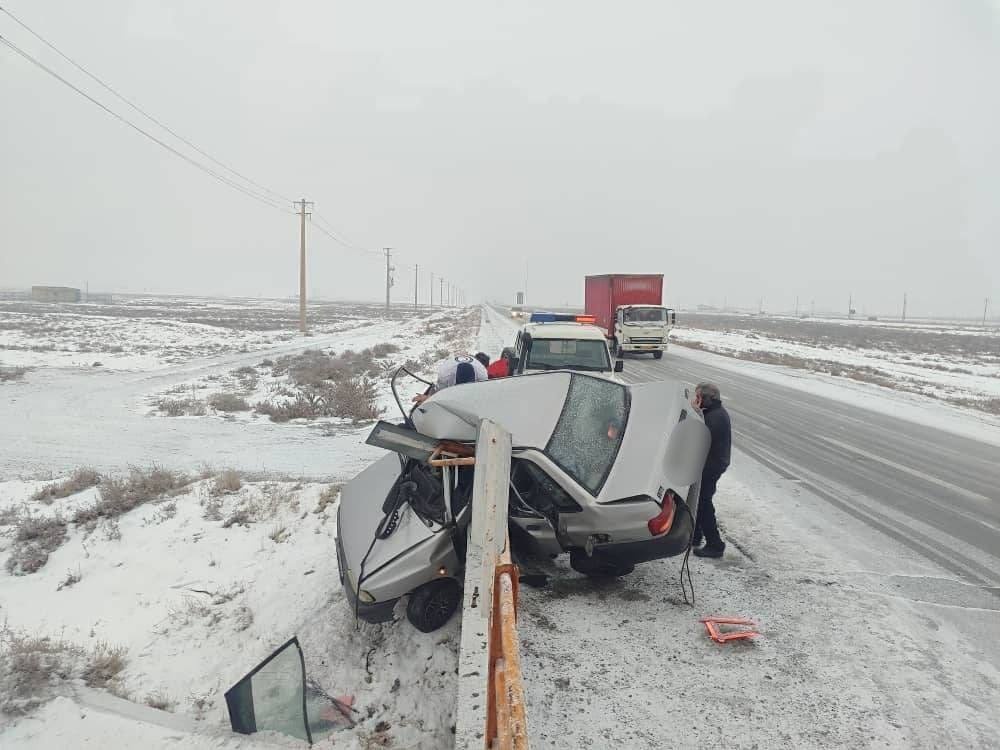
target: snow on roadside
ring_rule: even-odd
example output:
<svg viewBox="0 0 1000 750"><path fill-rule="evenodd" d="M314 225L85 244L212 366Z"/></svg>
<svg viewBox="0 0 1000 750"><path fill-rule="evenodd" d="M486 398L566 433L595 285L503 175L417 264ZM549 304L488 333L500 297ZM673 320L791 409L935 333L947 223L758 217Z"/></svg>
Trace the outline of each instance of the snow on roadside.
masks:
<svg viewBox="0 0 1000 750"><path fill-rule="evenodd" d="M1000 400L1000 336L991 336L988 332L976 331L976 340L995 340L994 355L990 356L986 351L953 351L959 348L952 340L960 341L973 335L963 330L964 337L951 331L932 333L932 340L941 339L940 349L908 350L905 337L912 329L900 329L900 339L891 350L884 340L881 348L866 347L867 339L859 334L856 346L831 345L817 336L807 342L809 323L801 323L798 335L806 339L785 338L752 329L754 322L750 320L747 329L728 328L717 330L679 326L673 329L670 338L683 345L745 360L774 358L773 364L780 364L783 357L838 379L854 377L939 399L979 401ZM842 341L855 342L849 336ZM789 323L795 329L797 320Z"/></svg>
<svg viewBox="0 0 1000 750"><path fill-rule="evenodd" d="M0 618L10 630L46 635L88 648L102 641L127 648L127 666L115 689L138 703L164 699L177 714L189 717L210 734L225 735L228 722L223 693L275 648L297 633L305 651L307 674L332 695L355 695L360 722L354 730L337 733L330 740L337 747L366 747L365 742L391 742L400 747L442 748L451 736L458 621L427 637L403 622L357 629L339 583L334 545L337 492L324 485L257 481L232 492L215 492L212 478L195 482L176 495L160 498L110 521L69 525L68 537L36 574L17 576L0 572ZM91 489L46 505L28 500L41 482L0 482L0 512L29 505L33 514L71 519L77 510L94 502L99 490ZM82 709L59 702L35 715L9 722L5 733L25 747L45 747L46 733L36 733L37 744L28 741L40 717L67 721ZM125 735L155 743L161 736L160 729L129 725ZM11 553L10 533L1 537L0 557ZM85 738L93 742L102 736L101 724L91 735L88 723ZM70 572L80 580L64 585ZM273 746L258 740L246 747Z"/></svg>
<svg viewBox="0 0 1000 750"><path fill-rule="evenodd" d="M681 347L672 347L669 354L701 362L773 383L803 391L909 421L1000 446L1000 417L972 409L955 406L930 398L873 384L832 377L804 370L745 361L714 353Z"/></svg>
<svg viewBox="0 0 1000 750"><path fill-rule="evenodd" d="M1000 613L991 592L955 580L913 553L737 453L733 467L722 480L716 502L729 546L722 561L690 559L696 592L695 607L685 606L679 584L680 558L643 564L622 580L600 583L578 576L561 558L547 589L522 586L519 625L531 742L544 747L897 747L990 746L1000 730L993 706L1000 691L1000 668L992 641L981 637L1000 628ZM825 383L815 374L740 361L695 350L671 348L671 355L693 358L919 421L949 415L955 430L982 433L974 413L863 383ZM759 622L762 637L750 643L719 645L710 641L698 619L711 614L747 616ZM487 306L480 331L480 347L493 354L513 340L518 324Z"/></svg>
<svg viewBox="0 0 1000 750"><path fill-rule="evenodd" d="M157 498L114 519L72 519L101 496L102 487L86 489L47 505L30 498L44 483L28 477L61 475L80 465L92 465L104 474L153 463L190 474L203 465L347 480L382 452L362 444L369 426L339 425L329 434L311 424L275 424L262 419L251 428L230 419L149 419L142 400L157 387L185 383L269 356L230 353L145 374L40 370L1 404L0 430L11 434L0 470L0 561L16 550L16 524L26 510L67 530L38 572L20 576L0 567L0 619L9 630L57 639L86 650L100 642L126 648L127 666L110 684L134 703L95 706L78 680L52 686L59 697L24 717L0 717L0 746L64 748L82 743L153 747L180 740L187 746L248 748L302 746L280 737L230 735L223 692L295 633L305 652L307 674L331 695L355 695L359 722L353 730L338 732L316 746L364 750L384 746L430 750L452 744L459 620L430 635L419 634L405 621L357 627L339 583L335 551L336 486L307 481L250 479L234 492L213 493L213 479L198 480L168 497ZM471 348L476 334L475 311L429 311L411 320L374 321L310 342L342 351L400 339L392 356L423 359ZM144 701L170 703L177 722L154 720ZM381 406L396 408L383 381L378 392ZM276 356L306 347L282 345L271 350ZM422 385L407 384L401 396L407 400Z"/></svg>
<svg viewBox="0 0 1000 750"><path fill-rule="evenodd" d="M995 706L1000 687L994 644L980 636L1000 628L1000 613L990 592L949 578L909 552L737 454L734 468L721 480L716 501L728 546L724 560L690 559L696 593L695 606L684 605L679 582L680 558L644 564L622 579L599 583L579 576L558 560L558 572L546 589L521 588L520 636L532 742L543 747L987 747L1000 733ZM698 618L711 615L745 616L758 622L761 638L721 646L709 640Z"/></svg>

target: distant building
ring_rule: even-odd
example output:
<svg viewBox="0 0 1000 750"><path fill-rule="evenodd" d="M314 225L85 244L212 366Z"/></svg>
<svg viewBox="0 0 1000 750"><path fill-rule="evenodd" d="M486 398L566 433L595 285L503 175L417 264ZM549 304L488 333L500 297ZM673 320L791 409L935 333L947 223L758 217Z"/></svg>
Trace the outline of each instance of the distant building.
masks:
<svg viewBox="0 0 1000 750"><path fill-rule="evenodd" d="M80 302L81 298L81 291L77 288L50 286L32 286L31 291L31 300L41 302L68 302L73 303Z"/></svg>

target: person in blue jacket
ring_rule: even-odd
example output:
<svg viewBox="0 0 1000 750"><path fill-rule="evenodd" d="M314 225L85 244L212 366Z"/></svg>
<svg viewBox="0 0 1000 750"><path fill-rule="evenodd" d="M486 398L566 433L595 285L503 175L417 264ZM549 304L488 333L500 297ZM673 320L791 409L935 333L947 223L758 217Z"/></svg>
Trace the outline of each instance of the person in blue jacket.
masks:
<svg viewBox="0 0 1000 750"><path fill-rule="evenodd" d="M720 390L717 385L705 382L697 385L692 406L700 409L711 436L711 443L702 474L698 510L693 545L693 553L698 557L722 558L726 546L720 535L713 498L720 478L730 465L731 451L731 418L722 403ZM703 539L706 545L701 546Z"/></svg>

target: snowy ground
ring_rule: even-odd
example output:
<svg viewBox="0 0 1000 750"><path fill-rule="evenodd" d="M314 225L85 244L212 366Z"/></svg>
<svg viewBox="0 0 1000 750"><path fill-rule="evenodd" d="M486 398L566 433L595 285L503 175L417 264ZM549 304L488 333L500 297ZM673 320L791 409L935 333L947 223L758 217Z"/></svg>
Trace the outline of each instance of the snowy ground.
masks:
<svg viewBox="0 0 1000 750"><path fill-rule="evenodd" d="M685 313L672 333L671 340L684 346L759 363L780 365L825 375L832 381L869 383L1000 415L1000 329L947 324L882 322L878 321L805 319Z"/></svg>
<svg viewBox="0 0 1000 750"><path fill-rule="evenodd" d="M207 393L234 385L238 368L257 370L257 381L278 380L259 368L261 361L318 349L340 353L390 343L399 348L379 361L432 360L440 350L467 351L474 342L479 312L420 310L381 320L377 314L333 321L310 337L251 344L233 327L220 343L206 343L196 322L182 321L190 343L158 348L151 358L119 362L121 369L68 366L58 357L40 361L23 379L0 385L0 560L17 552L19 524L26 514L66 529L66 537L37 572L19 576L0 568L0 641L30 633L87 653L101 642L125 648L126 667L110 684L126 701L83 687L77 679L55 680L49 687L62 696L24 716L0 721L0 747L63 748L87 743L119 747L285 747L302 745L278 736L235 737L229 732L223 692L289 636L297 634L305 651L307 672L331 695L354 695L360 722L354 730L337 733L324 745L342 748L441 748L452 742L458 621L427 637L404 623L356 628L338 582L334 544L337 487L382 452L362 444L370 427L334 419L276 421L209 410L201 417L151 416L151 400L168 391ZM113 478L154 464L198 480L164 496L158 496L117 518L74 521L78 509L92 504L104 490L94 487L47 504L31 499L34 491L84 465ZM209 467L243 472L244 484L234 493L213 494L214 478L197 479ZM122 354L138 352L148 331L132 319ZM385 377L375 377L378 406L394 409ZM170 712L147 707L145 702L168 704ZM402 395L405 400L418 386L408 385ZM241 318L254 317L241 302ZM216 353L198 358L205 346ZM105 333L117 324L101 321Z"/></svg>
<svg viewBox="0 0 1000 750"><path fill-rule="evenodd" d="M235 369L252 365L260 383L271 376L258 363L310 347L343 351L397 339L403 358L442 346L443 330L420 333L434 314L426 311L409 319L356 321L350 328L244 353L236 346L215 355L138 372L43 367L0 387L0 517L12 522L23 509L66 521L67 537L38 572L19 577L0 569L0 617L9 632L24 631L92 649L101 641L126 647L127 664L113 686L128 702L62 683L63 696L0 728L0 747L65 748L87 743L119 747L294 747L302 744L272 735L243 738L229 734L222 692L293 633L303 643L308 674L333 695L354 695L362 723L325 741L336 748L441 748L450 747L459 621L428 637L403 623L355 629L337 579L334 549L335 482L346 480L379 453L361 444L368 429L341 423L274 423L262 417L149 417L151 399L175 387L235 388ZM723 562L692 560L697 605L688 608L680 597L678 559L645 565L623 581L597 585L562 565L548 589L523 588L520 622L532 744L538 747L891 747L992 746L1000 730L994 709L1000 690L1000 666L994 636L1000 625L994 593L962 583L737 453L733 468L721 482L717 505L731 545ZM215 478L199 480L110 521L73 524L74 511L96 500L96 488L45 505L29 498L49 478L86 464L112 474L153 463L192 474L202 465L291 474L291 479L248 481L236 492L213 494ZM759 621L763 636L751 644L716 645L707 639L697 617L714 613L747 615ZM487 308L477 343L493 356L514 339L510 320ZM0 558L7 559L15 543L11 525L0 526ZM145 706L148 697L172 703L172 714ZM472 338L450 346L469 350Z"/></svg>
<svg viewBox="0 0 1000 750"><path fill-rule="evenodd" d="M226 387L238 368L252 368L261 387L273 383L259 363L311 349L342 352L393 342L401 351L382 360L387 362L440 351L469 349L479 314L457 325L458 313L426 310L399 312L391 319L366 318L354 321L345 331L296 339L253 352L233 351L139 372L103 368L41 367L26 374L22 380L0 384L0 441L5 447L0 470L5 477L36 478L67 472L81 465L114 471L155 461L163 466L192 471L204 465L295 476L323 477L341 481L352 476L379 452L362 444L367 431L342 420L299 420L281 425L250 414L237 415L208 410L205 417L150 417L153 401L179 389L171 398L187 394L193 385L197 398ZM398 412L389 394L388 381L384 376L378 379L377 400L389 415ZM411 380L404 384L404 399L420 385ZM466 326L464 339L455 325Z"/></svg>
<svg viewBox="0 0 1000 750"><path fill-rule="evenodd" d="M9 630L48 636L90 649L102 641L126 648L127 667L111 687L134 703L165 702L171 713L188 721L166 735L197 747L251 747L296 746L279 738L239 740L230 734L223 693L276 647L297 634L305 652L307 673L332 695L353 695L360 712L358 728L337 733L322 747L363 748L380 746L431 748L446 746L451 735L458 621L431 636L418 635L407 623L356 628L338 581L334 548L336 493L321 501L328 485L286 482L251 482L235 492L215 495L212 478L194 483L175 496L156 499L110 522L106 519L93 525L69 523L69 536L37 573L19 576L0 573L0 619ZM111 743L116 747L165 746L159 711L125 718L132 710L120 704L103 711L89 707L77 684L56 684L55 689L68 697L0 729L0 747L75 747L126 732L133 744ZM47 506L27 499L42 482L0 482L0 511L29 505L33 514L72 519L75 510L96 500L98 491L90 489ZM0 558L11 553L11 534L0 537ZM61 588L70 573L80 579Z"/></svg>
<svg viewBox="0 0 1000 750"><path fill-rule="evenodd" d="M598 585L573 573L562 560L548 589L522 588L519 626L532 741L540 747L894 747L995 746L1000 726L994 707L1000 697L1000 653L992 636L1000 627L997 592L961 582L913 553L759 465L737 450L733 467L721 481L716 503L729 546L722 562L692 558L696 605L684 605L679 582L680 560L644 564L624 580ZM932 418L957 432L1000 438L1000 430L981 421L978 413L871 384L851 381L677 348L672 353L761 373L761 377L902 416L917 416L930 407ZM746 616L758 621L763 636L752 642L719 646L708 639L697 618L713 614ZM480 334L480 345L492 353L512 341L516 326L501 312L489 309Z"/></svg>
<svg viewBox="0 0 1000 750"><path fill-rule="evenodd" d="M52 304L28 302L0 302L0 366L63 367L102 367L119 370L148 370L201 357L258 350L297 339L298 302L290 300L213 299L180 297L143 297L123 296L111 304ZM381 315L381 306L359 303L310 302L309 323L312 334L326 335L356 328Z"/></svg>

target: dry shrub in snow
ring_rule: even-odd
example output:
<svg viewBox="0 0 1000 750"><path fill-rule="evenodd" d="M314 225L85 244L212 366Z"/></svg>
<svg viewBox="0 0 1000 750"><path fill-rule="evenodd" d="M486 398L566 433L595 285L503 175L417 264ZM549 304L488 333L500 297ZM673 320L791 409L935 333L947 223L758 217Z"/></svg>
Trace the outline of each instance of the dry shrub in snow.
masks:
<svg viewBox="0 0 1000 750"><path fill-rule="evenodd" d="M198 399L193 398L173 399L164 398L158 400L156 404L157 409L167 415L172 417L185 416L202 416L206 413L205 408L205 403Z"/></svg>
<svg viewBox="0 0 1000 750"><path fill-rule="evenodd" d="M48 485L38 490L31 496L31 500L50 504L56 499L67 497L97 485L100 481L100 476L93 468L77 468L68 479Z"/></svg>
<svg viewBox="0 0 1000 750"><path fill-rule="evenodd" d="M94 522L101 518L114 519L130 511L139 506L161 498L187 486L191 480L181 473L154 466L145 470L136 468L132 468L128 477L124 479L105 479L100 486L100 498L92 504L79 508L74 515L73 520L77 524Z"/></svg>
<svg viewBox="0 0 1000 750"><path fill-rule="evenodd" d="M14 525L13 543L10 556L6 563L7 570L14 575L24 575L34 573L48 562L49 554L63 544L67 537L67 526L60 516L42 516L25 512L20 514Z"/></svg>
<svg viewBox="0 0 1000 750"><path fill-rule="evenodd" d="M113 647L105 643L99 643L91 653L81 676L88 687L108 688L111 682L116 680L125 667L127 662L126 656L127 650L123 647Z"/></svg>
<svg viewBox="0 0 1000 750"><path fill-rule="evenodd" d="M390 343L381 343L371 347L371 353L374 358L384 358L391 354L397 353L400 349L397 345Z"/></svg>
<svg viewBox="0 0 1000 750"><path fill-rule="evenodd" d="M125 649L100 643L91 651L66 641L31 635L24 632L14 631L4 626L0 631L0 714L17 715L28 713L50 697L52 689L59 683L82 679L88 686L116 690L120 689L119 677L127 662Z"/></svg>
<svg viewBox="0 0 1000 750"><path fill-rule="evenodd" d="M281 543L287 540L290 535L286 527L282 525L283 526L276 526L272 528L268 535L269 539L276 543Z"/></svg>
<svg viewBox="0 0 1000 750"><path fill-rule="evenodd" d="M216 476L211 489L211 495L217 496L236 493L242 488L242 479L239 472L228 468Z"/></svg>
<svg viewBox="0 0 1000 750"><path fill-rule="evenodd" d="M82 573L78 567L77 571L68 571L65 579L57 586L57 591L61 591L62 589L71 587L77 583L82 579Z"/></svg>
<svg viewBox="0 0 1000 750"><path fill-rule="evenodd" d="M249 403L243 397L230 393L221 392L210 395L207 400L208 406L218 411L229 412L247 411L251 408Z"/></svg>
<svg viewBox="0 0 1000 750"><path fill-rule="evenodd" d="M144 704L158 710L169 712L173 712L175 702L170 700L168 696L163 691L156 691L145 695Z"/></svg>
<svg viewBox="0 0 1000 750"><path fill-rule="evenodd" d="M5 382L19 380L23 378L28 369L24 367L0 367L0 382Z"/></svg>
<svg viewBox="0 0 1000 750"><path fill-rule="evenodd" d="M318 499L317 505L313 512L316 514L323 514L328 506L334 502L339 496L344 484L335 483L328 486L321 494Z"/></svg>
<svg viewBox="0 0 1000 750"><path fill-rule="evenodd" d="M368 377L355 377L335 384L328 406L328 410L332 416L351 419L355 423L374 420L379 418L384 411L376 403L378 395L375 381Z"/></svg>

